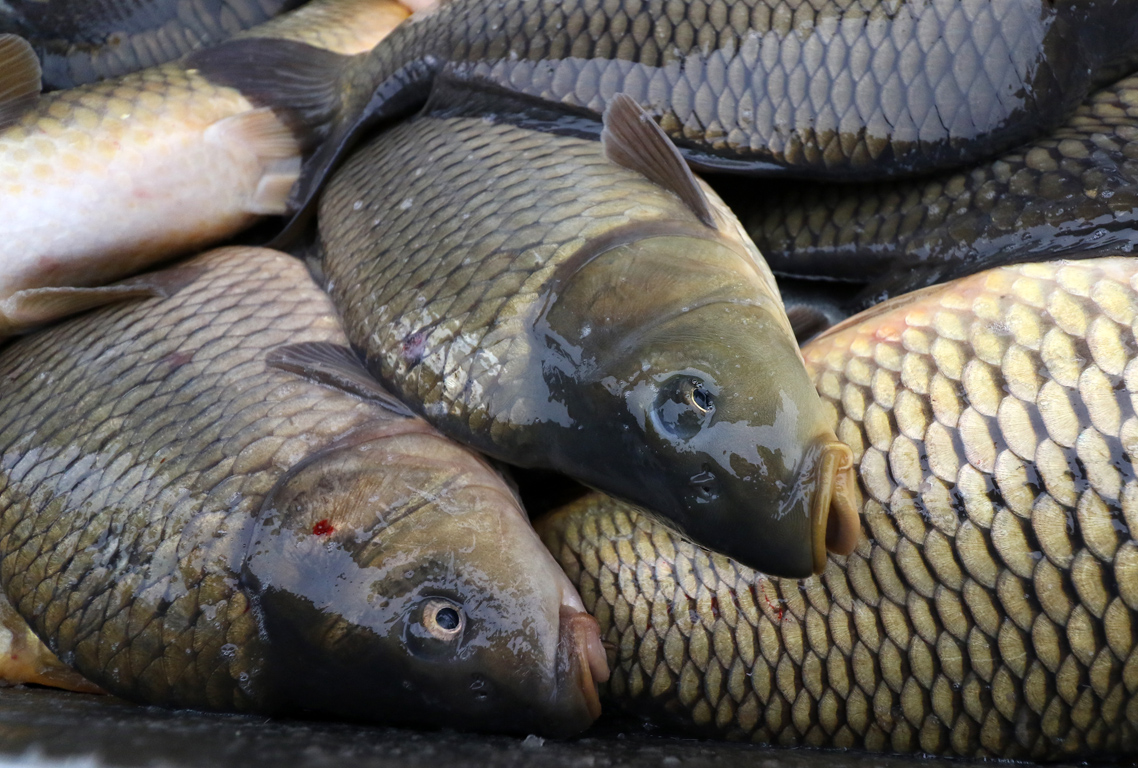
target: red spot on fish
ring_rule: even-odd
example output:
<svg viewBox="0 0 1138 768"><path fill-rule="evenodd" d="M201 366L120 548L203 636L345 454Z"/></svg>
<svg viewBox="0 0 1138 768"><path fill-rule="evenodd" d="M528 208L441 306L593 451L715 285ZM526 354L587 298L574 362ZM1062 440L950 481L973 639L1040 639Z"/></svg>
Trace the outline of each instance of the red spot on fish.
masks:
<svg viewBox="0 0 1138 768"><path fill-rule="evenodd" d="M314 535L321 536L325 536L331 534L335 529L327 519L322 519L315 524L312 531Z"/></svg>
<svg viewBox="0 0 1138 768"><path fill-rule="evenodd" d="M765 579L759 582L759 588L763 598L770 609L777 613L777 618L780 623L783 618L783 609L782 605L778 605L767 596L765 588Z"/></svg>

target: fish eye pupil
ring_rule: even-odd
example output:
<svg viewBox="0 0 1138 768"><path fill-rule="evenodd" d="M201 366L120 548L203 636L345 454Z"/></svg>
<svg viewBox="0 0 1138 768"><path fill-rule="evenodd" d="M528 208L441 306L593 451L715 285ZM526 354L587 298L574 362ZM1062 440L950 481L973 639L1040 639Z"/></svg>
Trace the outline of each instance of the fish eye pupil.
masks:
<svg viewBox="0 0 1138 768"><path fill-rule="evenodd" d="M713 396L707 389L703 388L702 383L697 380L693 380L690 396L691 403L699 410L708 413L714 410Z"/></svg>
<svg viewBox="0 0 1138 768"><path fill-rule="evenodd" d="M460 620L458 613L454 608L447 607L439 610L436 615L436 621L443 630L452 631L458 627Z"/></svg>

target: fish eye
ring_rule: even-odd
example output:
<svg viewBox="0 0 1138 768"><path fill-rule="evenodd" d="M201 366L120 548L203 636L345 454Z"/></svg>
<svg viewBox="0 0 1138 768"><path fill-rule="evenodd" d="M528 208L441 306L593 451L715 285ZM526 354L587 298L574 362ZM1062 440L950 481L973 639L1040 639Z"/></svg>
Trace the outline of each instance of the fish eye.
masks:
<svg viewBox="0 0 1138 768"><path fill-rule="evenodd" d="M715 395L702 379L688 375L671 376L661 387L656 402L654 412L655 421L664 432L685 439L691 438L709 421L715 410Z"/></svg>
<svg viewBox="0 0 1138 768"><path fill-rule="evenodd" d="M427 658L439 658L451 655L456 651L465 633L467 623L465 611L460 604L450 599L441 597L430 597L417 602L410 610L404 630L404 640L411 651L416 655Z"/></svg>
<svg viewBox="0 0 1138 768"><path fill-rule="evenodd" d="M438 598L429 600L423 610L421 622L426 630L432 637L444 641L449 641L461 635L465 622L465 616L461 607L448 600Z"/></svg>

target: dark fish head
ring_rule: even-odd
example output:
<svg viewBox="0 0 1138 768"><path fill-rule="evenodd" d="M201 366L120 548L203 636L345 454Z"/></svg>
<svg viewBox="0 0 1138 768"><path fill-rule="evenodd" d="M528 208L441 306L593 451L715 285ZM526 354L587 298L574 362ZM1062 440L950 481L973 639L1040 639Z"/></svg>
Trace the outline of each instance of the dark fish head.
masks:
<svg viewBox="0 0 1138 768"><path fill-rule="evenodd" d="M619 246L581 269L559 298L590 309L590 332L576 335L589 380L581 410L601 414L597 421L623 430L605 446L614 454L601 468L611 476L590 475L582 478L598 487L610 489L672 520L697 542L774 576L804 577L824 570L827 550L846 554L855 546L859 530L851 450L836 438L803 363L779 302L750 283L744 270L728 268L742 261L729 245L704 238L662 235ZM563 319L550 312L551 326Z"/></svg>
<svg viewBox="0 0 1138 768"><path fill-rule="evenodd" d="M584 730L600 713L595 681L607 679L608 670L596 621L587 615L572 585L539 540L510 490L478 459L437 436L419 431L340 447L297 468L277 487L264 508L245 569L269 649L271 686L281 706L362 719L421 726L443 724L461 729L568 735Z"/></svg>

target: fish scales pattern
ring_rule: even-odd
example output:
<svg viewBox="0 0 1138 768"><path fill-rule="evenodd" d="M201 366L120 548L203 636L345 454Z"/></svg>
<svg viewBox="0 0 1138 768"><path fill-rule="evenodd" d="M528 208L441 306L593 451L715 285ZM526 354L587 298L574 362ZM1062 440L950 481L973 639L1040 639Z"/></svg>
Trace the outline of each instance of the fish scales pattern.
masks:
<svg viewBox="0 0 1138 768"><path fill-rule="evenodd" d="M409 52L450 61L451 73L480 84L487 82L541 99L601 113L616 93L625 92L645 107L677 142L737 158L771 162L803 175L871 176L961 163L982 151L971 143L981 134L1005 146L1033 128L1014 127L1015 137L1000 137L1006 116L1024 113L1030 123L1051 121L1067 109L1068 52L1056 31L1055 9L1036 0L995 3L979 0L885 3L873 0L508 0L499 4L457 3L445 13L460 18L442 33L429 17L403 31L396 44L376 52L388 58L381 70L395 75ZM370 94L376 84L365 77L351 87Z"/></svg>
<svg viewBox="0 0 1138 768"><path fill-rule="evenodd" d="M609 163L596 142L566 139L551 142L547 135L476 119L420 120L400 124L353 155L335 177L321 201L321 232L330 291L356 344L364 348L374 373L409 402L423 402L432 415L453 418L475 433L490 423L492 440L506 442L508 432L492 425L525 421L545 403L527 389L522 371L529 356L521 329L533 325L554 272L586 243L627 223L692 219L680 200L638 174ZM377 233L382 234L382 250L376 254Z"/></svg>
<svg viewBox="0 0 1138 768"><path fill-rule="evenodd" d="M823 576L801 581L770 579L695 546L624 504L596 495L546 524L545 538L599 620L614 663L608 697L637 712L665 717L702 732L777 744L1028 759L1138 753L1138 510L1138 482L1133 473L1138 424L1131 397L1138 391L1135 326L1138 315L1138 268L1132 258L1004 267L977 275L817 340L803 351L842 438L854 449L864 492L862 541L848 558L832 556Z"/></svg>
<svg viewBox="0 0 1138 768"><path fill-rule="evenodd" d="M781 185L776 193L768 193L755 182L726 193L754 239L775 271L791 274L823 274L870 282L866 303L1005 263L1132 249L1136 244L1133 232L1138 199L1134 190L1138 175L1138 77L1129 77L1091 96L1064 125L1043 138L972 169L921 180L879 183L859 188L856 195L834 186Z"/></svg>
<svg viewBox="0 0 1138 768"><path fill-rule="evenodd" d="M243 252L240 262L224 265L231 252L221 251L207 258L212 274L154 307L132 303L103 315L95 328L81 318L50 334L37 334L12 344L0 365L4 393L0 417L0 579L8 596L41 637L56 638L53 648L66 664L101 671L100 684L152 702L222 709L247 709L255 705L259 632L236 579L257 507L284 470L336 436L375 417L375 411L361 401L265 368L262 349L301 340L344 342L331 304L313 293L282 290L310 279L301 263L280 253L268 258Z"/></svg>
<svg viewBox="0 0 1138 768"><path fill-rule="evenodd" d="M202 46L216 44L299 4L302 0L113 0L74 2L70 0L14 0L0 9L0 32L12 32L30 39L43 63L45 85L51 89L62 89L121 75L170 61Z"/></svg>

